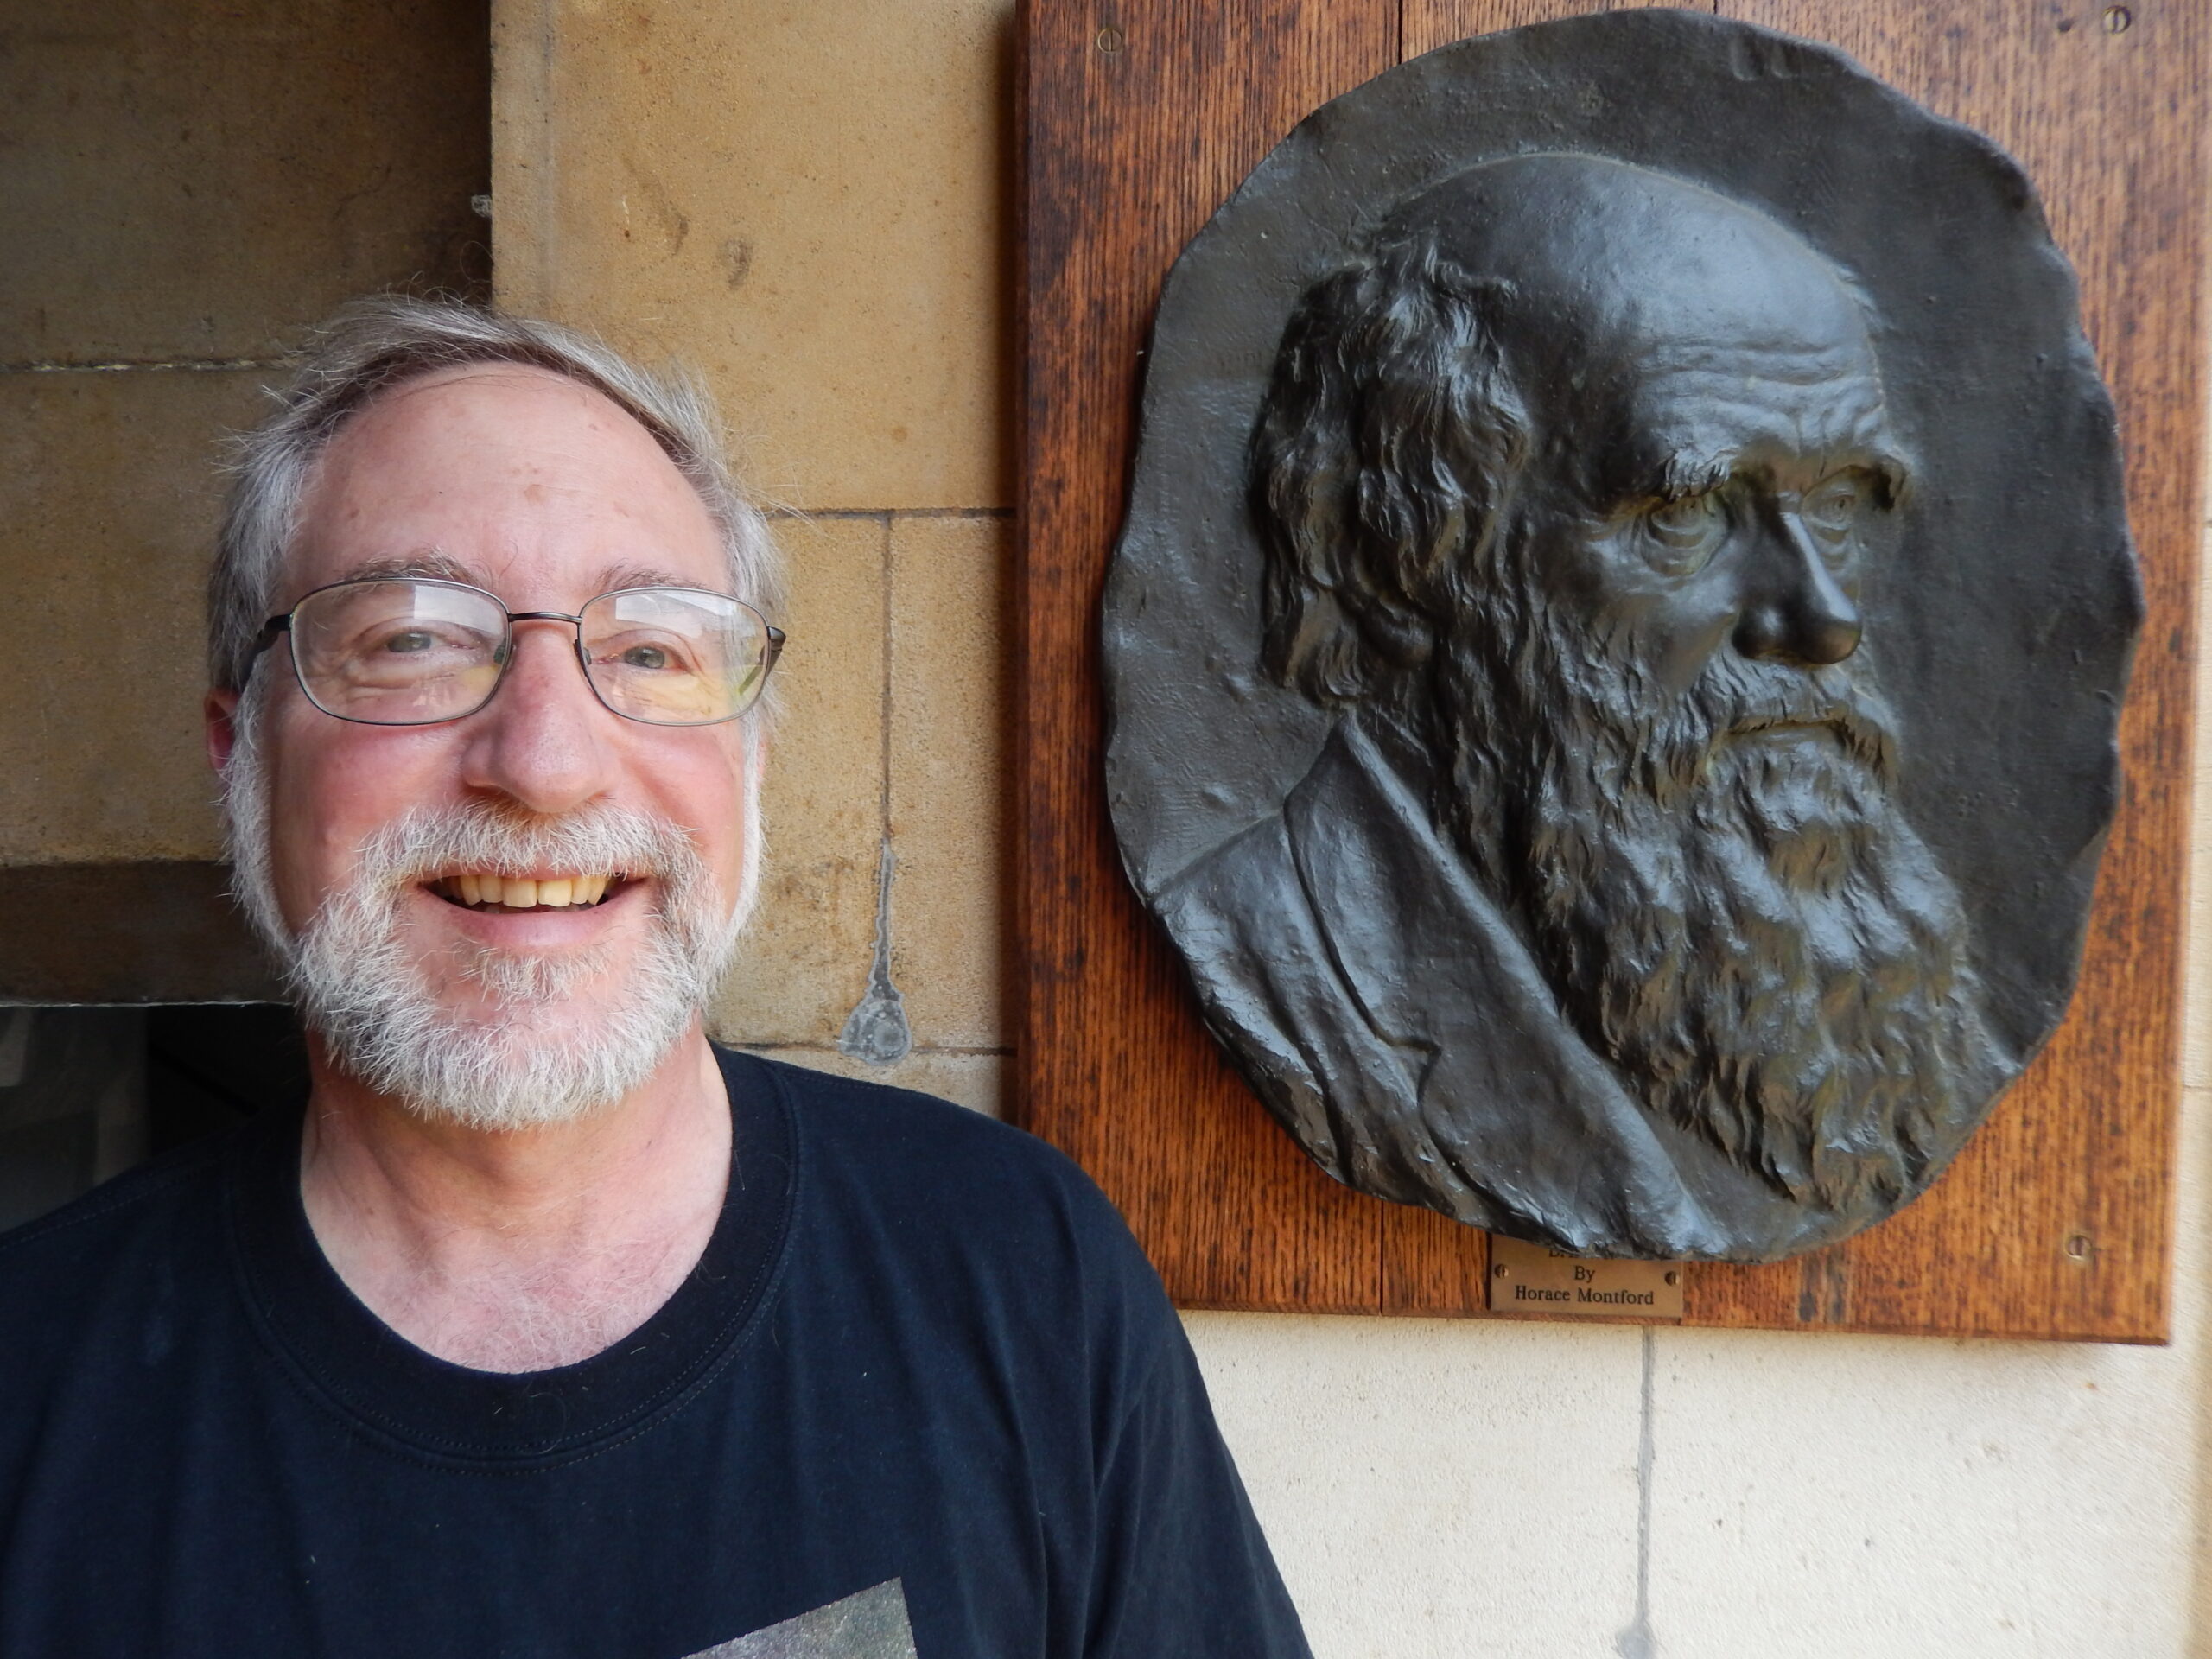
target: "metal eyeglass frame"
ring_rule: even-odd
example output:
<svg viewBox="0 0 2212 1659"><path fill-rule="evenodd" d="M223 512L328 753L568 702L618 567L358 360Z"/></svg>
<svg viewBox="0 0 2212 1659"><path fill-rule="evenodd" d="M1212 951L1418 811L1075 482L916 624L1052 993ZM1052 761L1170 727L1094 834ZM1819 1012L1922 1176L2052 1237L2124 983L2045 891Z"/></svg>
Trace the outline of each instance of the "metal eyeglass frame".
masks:
<svg viewBox="0 0 2212 1659"><path fill-rule="evenodd" d="M581 636L582 613L509 611L497 595L473 584L438 577L391 575L356 577L323 585L303 594L289 612L266 619L251 652L257 661L283 634L292 639L286 653L296 683L310 704L328 716L353 723L398 727L437 725L469 717L489 706L499 690L514 659L514 624L538 620L569 624L573 628L573 650L586 683L601 706L618 717L639 723L675 728L696 728L721 724L740 718L757 705L787 639L784 632L768 622L755 607L733 595L674 584L652 584L607 590L586 601L582 609L619 594L658 591L700 594L741 606L759 619L765 632L765 646L758 683L751 698L734 713L706 721L654 721L615 709L593 678ZM298 663L292 623L298 609L324 592L382 582L403 582L447 588L480 595L500 611L505 620L498 658L499 673L482 700L467 710L425 721L372 721L337 713L318 701Z"/></svg>

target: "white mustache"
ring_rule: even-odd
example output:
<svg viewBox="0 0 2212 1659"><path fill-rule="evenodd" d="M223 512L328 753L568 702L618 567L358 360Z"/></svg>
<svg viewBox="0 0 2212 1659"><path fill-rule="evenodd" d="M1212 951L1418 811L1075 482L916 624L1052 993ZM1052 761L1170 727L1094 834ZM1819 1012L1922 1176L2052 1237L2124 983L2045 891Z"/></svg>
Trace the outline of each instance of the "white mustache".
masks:
<svg viewBox="0 0 2212 1659"><path fill-rule="evenodd" d="M689 833L671 821L610 803L598 801L556 817L524 817L487 803L416 810L385 824L364 842L354 884L387 893L461 868L524 879L547 869L597 871L657 878L684 896L707 880L707 868Z"/></svg>

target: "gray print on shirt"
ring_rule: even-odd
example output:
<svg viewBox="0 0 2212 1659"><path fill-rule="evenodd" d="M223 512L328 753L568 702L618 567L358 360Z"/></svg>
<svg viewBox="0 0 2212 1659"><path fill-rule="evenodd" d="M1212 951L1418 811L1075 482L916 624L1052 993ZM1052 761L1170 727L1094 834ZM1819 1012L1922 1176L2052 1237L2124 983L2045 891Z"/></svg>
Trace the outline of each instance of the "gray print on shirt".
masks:
<svg viewBox="0 0 2212 1659"><path fill-rule="evenodd" d="M806 1613L688 1656L688 1659L918 1659L900 1581L894 1578Z"/></svg>

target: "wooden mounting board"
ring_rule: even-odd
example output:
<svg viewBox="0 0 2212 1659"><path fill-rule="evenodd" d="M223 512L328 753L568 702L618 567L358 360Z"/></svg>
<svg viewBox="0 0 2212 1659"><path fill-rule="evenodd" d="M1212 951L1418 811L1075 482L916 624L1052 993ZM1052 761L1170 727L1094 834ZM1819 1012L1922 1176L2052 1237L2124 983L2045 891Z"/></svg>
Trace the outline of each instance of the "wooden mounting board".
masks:
<svg viewBox="0 0 2212 1659"><path fill-rule="evenodd" d="M1163 276L1182 247L1256 163L1311 109L1402 60L1464 36L1606 7L1556 0L1024 0L1019 522L1022 631L1017 872L1018 1121L1071 1152L1116 1201L1184 1306L1390 1314L1484 1315L1488 1236L1429 1213L1352 1193L1312 1166L1243 1085L1199 1022L1178 962L1123 879L1103 800L1097 598L1124 509L1143 345ZM2204 334L2203 289L2212 10L2197 0L2133 0L2124 16L2084 0L1719 0L1721 14L1837 44L1904 92L1993 137L2024 164L2082 281L2085 325L2120 409L2149 611L2122 728L2126 787L2102 873L2081 988L2060 1033L1930 1193L1890 1222L1835 1248L1779 1265L1687 1268L1685 1324L2150 1342L2165 1340L2188 823Z"/></svg>

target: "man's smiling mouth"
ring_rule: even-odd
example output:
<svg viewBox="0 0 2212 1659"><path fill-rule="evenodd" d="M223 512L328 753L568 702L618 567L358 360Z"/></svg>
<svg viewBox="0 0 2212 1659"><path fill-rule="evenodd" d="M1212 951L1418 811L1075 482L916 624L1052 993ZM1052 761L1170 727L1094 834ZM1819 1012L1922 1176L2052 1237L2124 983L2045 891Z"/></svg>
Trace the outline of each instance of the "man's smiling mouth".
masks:
<svg viewBox="0 0 2212 1659"><path fill-rule="evenodd" d="M611 889L619 890L632 880L625 873L600 874L520 878L490 873L463 872L448 875L425 884L429 891L450 903L480 912L499 912L588 907L602 903Z"/></svg>

